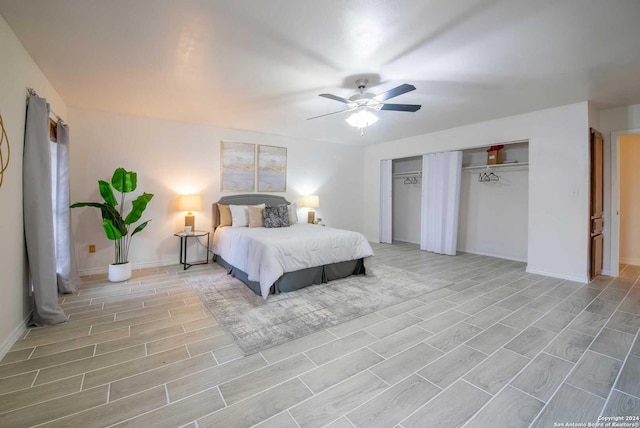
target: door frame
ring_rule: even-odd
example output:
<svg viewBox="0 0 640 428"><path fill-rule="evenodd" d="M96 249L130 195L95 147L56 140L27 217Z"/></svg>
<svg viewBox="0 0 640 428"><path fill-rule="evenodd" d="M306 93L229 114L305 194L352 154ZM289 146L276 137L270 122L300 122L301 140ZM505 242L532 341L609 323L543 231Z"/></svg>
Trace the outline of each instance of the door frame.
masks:
<svg viewBox="0 0 640 428"><path fill-rule="evenodd" d="M616 277L619 275L619 262L620 256L619 252L620 238L620 223L619 219L620 197L620 151L619 147L620 143L620 137L626 135L640 135L640 128L611 132L611 201L609 209L611 229L610 250L610 265L608 275Z"/></svg>

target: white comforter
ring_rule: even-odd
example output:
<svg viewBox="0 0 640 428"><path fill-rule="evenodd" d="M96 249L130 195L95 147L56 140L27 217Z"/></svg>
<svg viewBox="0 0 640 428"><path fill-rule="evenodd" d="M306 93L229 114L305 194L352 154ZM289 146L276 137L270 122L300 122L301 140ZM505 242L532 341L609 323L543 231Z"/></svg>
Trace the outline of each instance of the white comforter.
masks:
<svg viewBox="0 0 640 428"><path fill-rule="evenodd" d="M249 281L259 281L263 298L267 297L271 286L284 273L339 262L359 259L374 255L371 246L361 233L302 223L283 228L273 228L221 227L215 231L213 241L213 251L233 266L247 273Z"/></svg>

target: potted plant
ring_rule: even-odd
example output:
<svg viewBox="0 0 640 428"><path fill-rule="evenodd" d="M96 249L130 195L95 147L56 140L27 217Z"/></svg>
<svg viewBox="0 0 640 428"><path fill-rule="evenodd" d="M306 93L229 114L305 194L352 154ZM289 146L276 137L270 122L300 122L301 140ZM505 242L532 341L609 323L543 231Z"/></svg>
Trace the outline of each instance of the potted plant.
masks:
<svg viewBox="0 0 640 428"><path fill-rule="evenodd" d="M140 223L130 234L130 227L140 219L147 205L154 195L149 193L144 193L132 201L132 210L123 218L125 194L135 191L137 184L137 173L132 171L127 171L123 168L117 168L112 176L111 183L102 180L98 181L100 193L105 203L89 202L79 202L72 204L70 208L85 207L95 207L101 210L103 222L103 228L108 239L115 241L115 263L109 265L109 281L114 282L125 281L131 277L131 265L128 259L131 238L145 228L150 220ZM121 193L119 209L116 209L118 202L114 194L113 189Z"/></svg>

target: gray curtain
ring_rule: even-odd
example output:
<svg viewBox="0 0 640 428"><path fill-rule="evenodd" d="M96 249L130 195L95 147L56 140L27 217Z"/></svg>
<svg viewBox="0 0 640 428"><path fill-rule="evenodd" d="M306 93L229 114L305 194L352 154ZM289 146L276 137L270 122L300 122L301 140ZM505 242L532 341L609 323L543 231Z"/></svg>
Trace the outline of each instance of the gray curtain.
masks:
<svg viewBox="0 0 640 428"><path fill-rule="evenodd" d="M63 293L74 293L81 282L77 272L71 226L69 186L69 127L59 119L56 130L57 140L56 146L57 160L54 175L57 188L55 205L55 237L57 281L59 291Z"/></svg>
<svg viewBox="0 0 640 428"><path fill-rule="evenodd" d="M34 311L32 323L38 325L50 325L64 322L68 319L58 304L58 293L55 254L52 201L51 196L51 168L49 130L49 107L45 99L30 95L28 99L23 160L23 208L25 236L30 277L33 283Z"/></svg>

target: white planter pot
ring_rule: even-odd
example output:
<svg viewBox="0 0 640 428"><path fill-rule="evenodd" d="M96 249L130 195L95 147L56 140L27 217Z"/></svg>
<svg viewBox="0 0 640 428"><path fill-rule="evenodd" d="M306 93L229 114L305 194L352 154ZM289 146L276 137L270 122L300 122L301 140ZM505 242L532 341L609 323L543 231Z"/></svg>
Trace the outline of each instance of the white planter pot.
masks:
<svg viewBox="0 0 640 428"><path fill-rule="evenodd" d="M131 268L131 264L132 263L128 262L123 264L110 264L108 272L108 280L111 282L120 282L128 280L132 275Z"/></svg>

